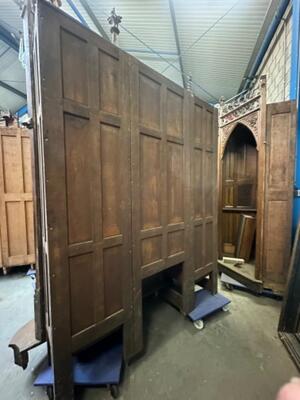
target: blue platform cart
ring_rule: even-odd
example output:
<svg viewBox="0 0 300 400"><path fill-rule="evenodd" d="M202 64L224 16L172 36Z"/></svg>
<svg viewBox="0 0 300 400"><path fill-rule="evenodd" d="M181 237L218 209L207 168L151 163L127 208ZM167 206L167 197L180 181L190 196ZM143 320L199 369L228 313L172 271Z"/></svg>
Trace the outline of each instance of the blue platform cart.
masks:
<svg viewBox="0 0 300 400"><path fill-rule="evenodd" d="M106 344L100 343L100 345L96 345L82 352L73 358L73 378L75 386L98 387L107 386L113 398L117 398L119 395L119 386L121 378L123 359L123 349L121 343ZM53 399L53 384L54 380L53 371L51 366L46 366L38 375L34 383L35 386L46 386L49 399Z"/></svg>
<svg viewBox="0 0 300 400"><path fill-rule="evenodd" d="M204 318L220 310L226 311L230 310L228 306L231 301L221 294L217 294L213 295L210 291L201 288L201 289L196 291L195 296L195 307L192 312L188 314L189 317L192 321L197 330L202 330L204 327Z"/></svg>

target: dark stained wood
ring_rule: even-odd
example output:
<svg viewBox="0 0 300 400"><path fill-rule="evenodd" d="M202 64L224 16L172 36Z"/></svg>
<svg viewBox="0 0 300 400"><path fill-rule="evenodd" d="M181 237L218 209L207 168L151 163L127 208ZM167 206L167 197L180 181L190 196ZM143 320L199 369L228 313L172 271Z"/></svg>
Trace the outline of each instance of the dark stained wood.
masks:
<svg viewBox="0 0 300 400"><path fill-rule="evenodd" d="M253 135L249 129L242 125L237 125L230 137L227 143L222 160L222 184L220 196L221 196L221 218L222 240L221 255L235 255L237 251L238 240L239 236L240 218L244 212L250 210L255 213L257 205L257 197L258 153L256 147L256 142Z"/></svg>
<svg viewBox="0 0 300 400"><path fill-rule="evenodd" d="M298 224L297 230L294 241L291 259L290 259L288 276L286 289L279 322L278 330L279 336L285 346L290 354L298 369L300 369L300 272L299 268L300 258L300 224Z"/></svg>
<svg viewBox="0 0 300 400"><path fill-rule="evenodd" d="M282 102L282 103L267 104L266 147L266 172L264 221L263 264L263 279L265 287L272 288L278 291L283 291L285 286L288 270L291 247L292 204L293 196L294 157L295 141L295 102Z"/></svg>
<svg viewBox="0 0 300 400"><path fill-rule="evenodd" d="M133 221L134 314L135 336L133 342L138 352L142 348L141 301L141 280L178 264L182 265L178 276L181 286L181 295L173 289L168 289L165 293L165 297L185 313L189 312L193 306L194 298L193 286L195 281L211 274L211 290L216 292L216 225L217 221L216 182L217 113L214 109L137 61L132 59L131 82L132 159Z"/></svg>
<svg viewBox="0 0 300 400"><path fill-rule="evenodd" d="M44 255L47 286L47 327L55 378L54 392L56 399L72 398L73 394L71 367L71 356L73 352L94 342L119 326L123 326L125 357L128 353L127 344L129 335L127 322L130 316L131 295L130 226L130 137L128 113L129 100L127 56L116 48L45 2L38 2L37 14L38 30L35 34L36 50L36 70L38 79L36 87L41 104L41 110L37 118L40 151L39 160L43 197ZM49 28L54 32L49 37Z"/></svg>
<svg viewBox="0 0 300 400"><path fill-rule="evenodd" d="M190 146L191 174L191 193L192 203L191 201L192 250L195 281L200 280L208 274L211 278L211 291L216 292L217 283L216 279L217 247L217 147L217 110L194 97L192 99L191 114L190 119L192 123Z"/></svg>
<svg viewBox="0 0 300 400"><path fill-rule="evenodd" d="M293 177L293 166L295 139L295 106L293 102L274 103L266 105L265 90L265 79L261 80L258 110L247 114L226 123L220 128L219 175L219 185L220 189L219 204L220 227L219 242L219 257L226 255L232 256L237 254L237 244L239 224L239 213L245 213L256 218L255 271L254 280L263 281L263 286L279 293L283 293L287 271L286 266L290 251L291 223ZM243 131L238 132L239 126L244 124L248 127L242 128L254 133L251 147L248 139L243 136Z"/></svg>
<svg viewBox="0 0 300 400"><path fill-rule="evenodd" d="M219 272L222 272L244 285L252 291L256 293L262 293L263 287L262 281L255 279L254 272L255 266L250 264L243 264L242 269L235 266L229 263L226 263L221 260L218 260L218 268Z"/></svg>
<svg viewBox="0 0 300 400"><path fill-rule="evenodd" d="M14 360L15 364L20 366L24 369L26 369L29 361L29 357L28 352L42 343L40 340L36 339L35 330L35 321L31 319L31 321L24 325L14 336L10 341L9 346L13 349L14 355Z"/></svg>
<svg viewBox="0 0 300 400"><path fill-rule="evenodd" d="M300 259L300 222L298 225L293 245L293 248L291 258L289 264L287 284L280 316L278 331L281 332L285 332L295 334L300 332L300 271L299 267Z"/></svg>
<svg viewBox="0 0 300 400"><path fill-rule="evenodd" d="M168 269L175 271L180 288L170 296L184 314L193 308L194 294L194 282L207 275L211 275L210 290L216 291L216 128L217 114L215 109L104 40L47 3L39 1L36 15L35 46L35 79L36 125L40 184L43 268L45 273L46 321L55 376L54 393L56 399L71 399L73 395L71 367L71 354L91 344L119 327L123 327L125 360L129 359L141 351L143 346L142 325L142 281Z"/></svg>
<svg viewBox="0 0 300 400"><path fill-rule="evenodd" d="M240 221L239 230L237 238L236 254L234 255L238 258L243 258L246 262L249 261L254 240L255 235L256 223L255 217L250 215L240 214Z"/></svg>

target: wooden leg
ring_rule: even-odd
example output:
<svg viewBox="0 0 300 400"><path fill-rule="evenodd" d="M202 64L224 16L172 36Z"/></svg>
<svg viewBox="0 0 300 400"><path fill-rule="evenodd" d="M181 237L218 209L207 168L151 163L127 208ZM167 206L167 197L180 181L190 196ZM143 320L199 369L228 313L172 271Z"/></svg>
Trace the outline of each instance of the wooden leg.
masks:
<svg viewBox="0 0 300 400"><path fill-rule="evenodd" d="M72 356L71 345L71 337L67 341L68 337L62 329L60 333L55 329L52 333L52 340L53 341L49 340L48 345L50 349L51 363L53 370L54 375L53 394L53 400L74 400L73 372Z"/></svg>
<svg viewBox="0 0 300 400"><path fill-rule="evenodd" d="M52 360L52 363L54 375L54 381L53 390L54 400L73 400L74 398L73 376L72 365L72 359L71 354L69 354L65 351L61 351L60 357L57 357L57 361L55 361L55 356Z"/></svg>
<svg viewBox="0 0 300 400"><path fill-rule="evenodd" d="M189 313L194 307L195 302L194 285L194 272L191 267L190 263L186 262L184 262L182 267L183 269L182 278L183 276L182 283L182 311L185 315Z"/></svg>
<svg viewBox="0 0 300 400"><path fill-rule="evenodd" d="M210 277L208 282L207 287L211 292L212 294L216 294L217 292L218 273L216 270L214 270L210 273L209 277Z"/></svg>
<svg viewBox="0 0 300 400"><path fill-rule="evenodd" d="M139 281L136 286L136 291L134 296L132 317L126 328L126 324L124 327L127 332L126 335L130 334L131 338L130 339L130 345L128 345L128 351L126 355L126 358L128 361L140 354L143 350L143 317L142 302L142 298L141 281Z"/></svg>

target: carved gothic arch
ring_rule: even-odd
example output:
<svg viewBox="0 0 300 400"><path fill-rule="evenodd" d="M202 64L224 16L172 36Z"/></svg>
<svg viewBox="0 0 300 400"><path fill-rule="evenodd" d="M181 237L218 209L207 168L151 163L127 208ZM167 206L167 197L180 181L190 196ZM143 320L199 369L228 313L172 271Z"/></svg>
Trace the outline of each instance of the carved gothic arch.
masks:
<svg viewBox="0 0 300 400"><path fill-rule="evenodd" d="M245 126L251 133L254 139L256 144L256 148L258 148L258 117L259 119L258 111L256 111L241 118L221 128L221 132L220 155L221 159L223 158L224 152L229 139L237 126L240 125Z"/></svg>

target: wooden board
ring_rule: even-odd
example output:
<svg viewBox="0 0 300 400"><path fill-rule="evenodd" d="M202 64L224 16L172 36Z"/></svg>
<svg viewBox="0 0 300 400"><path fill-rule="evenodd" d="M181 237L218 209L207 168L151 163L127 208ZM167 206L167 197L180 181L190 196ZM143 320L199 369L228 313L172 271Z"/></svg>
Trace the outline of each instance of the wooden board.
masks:
<svg viewBox="0 0 300 400"><path fill-rule="evenodd" d="M30 132L26 129L15 127L6 128L1 126L0 131L0 202L1 224L0 228L1 232L1 266L5 268L19 265L34 264L35 260L34 216L32 186L32 164L31 147L32 137Z"/></svg>
<svg viewBox="0 0 300 400"><path fill-rule="evenodd" d="M44 266L46 274L47 306L47 326L55 377L54 393L57 399L73 398L73 389L71 371L71 356L73 352L91 344L118 327L124 326L124 337L126 341L126 324L130 315L131 294L130 229L131 213L130 200L130 143L128 119L128 62L125 54L47 3L39 1L36 15L35 46L37 121L39 141L39 165L41 185L44 255Z"/></svg>
<svg viewBox="0 0 300 400"><path fill-rule="evenodd" d="M217 217L218 213L217 194L217 142L218 138L217 131L218 127L217 120L217 110L202 101L196 97L192 97L189 118L191 126L190 143L190 162L191 176L190 180L191 190L191 203L190 207L191 231L191 251L192 263L194 267L194 280L197 281L209 274L210 278L208 287L214 294L217 289Z"/></svg>
<svg viewBox="0 0 300 400"><path fill-rule="evenodd" d="M131 87L131 109L132 143L131 147L132 161L132 188L134 295L134 347L137 353L142 347L142 305L141 280L179 264L183 265L179 277L174 278L181 282L181 294L166 293L166 297L186 314L192 309L194 302L194 282L204 276L211 274L211 290L216 291L216 139L216 113L212 107L196 98L173 83L139 62L131 59L132 78Z"/></svg>
<svg viewBox="0 0 300 400"><path fill-rule="evenodd" d="M264 287L271 288L282 291L286 282L291 248L291 235L292 227L291 223L292 215L293 184L294 168L295 130L295 102L287 102L267 104L266 138L266 164L265 193L264 220L263 263L263 277Z"/></svg>
<svg viewBox="0 0 300 400"><path fill-rule="evenodd" d="M255 235L256 223L255 217L249 215L242 214L240 217L240 221L239 230L237 238L236 257L244 259L246 262L249 261Z"/></svg>
<svg viewBox="0 0 300 400"><path fill-rule="evenodd" d="M88 346L119 327L123 327L125 359L135 355L142 347L142 280L179 264L180 274L180 291L176 293L176 302L185 314L193 307L194 281L211 274L210 289L216 291L216 110L120 50L46 2L39 0L35 18L34 47L34 79L39 177L43 265L45 273L46 322L55 377L54 391L56 399L72 398L71 354L83 347Z"/></svg>

